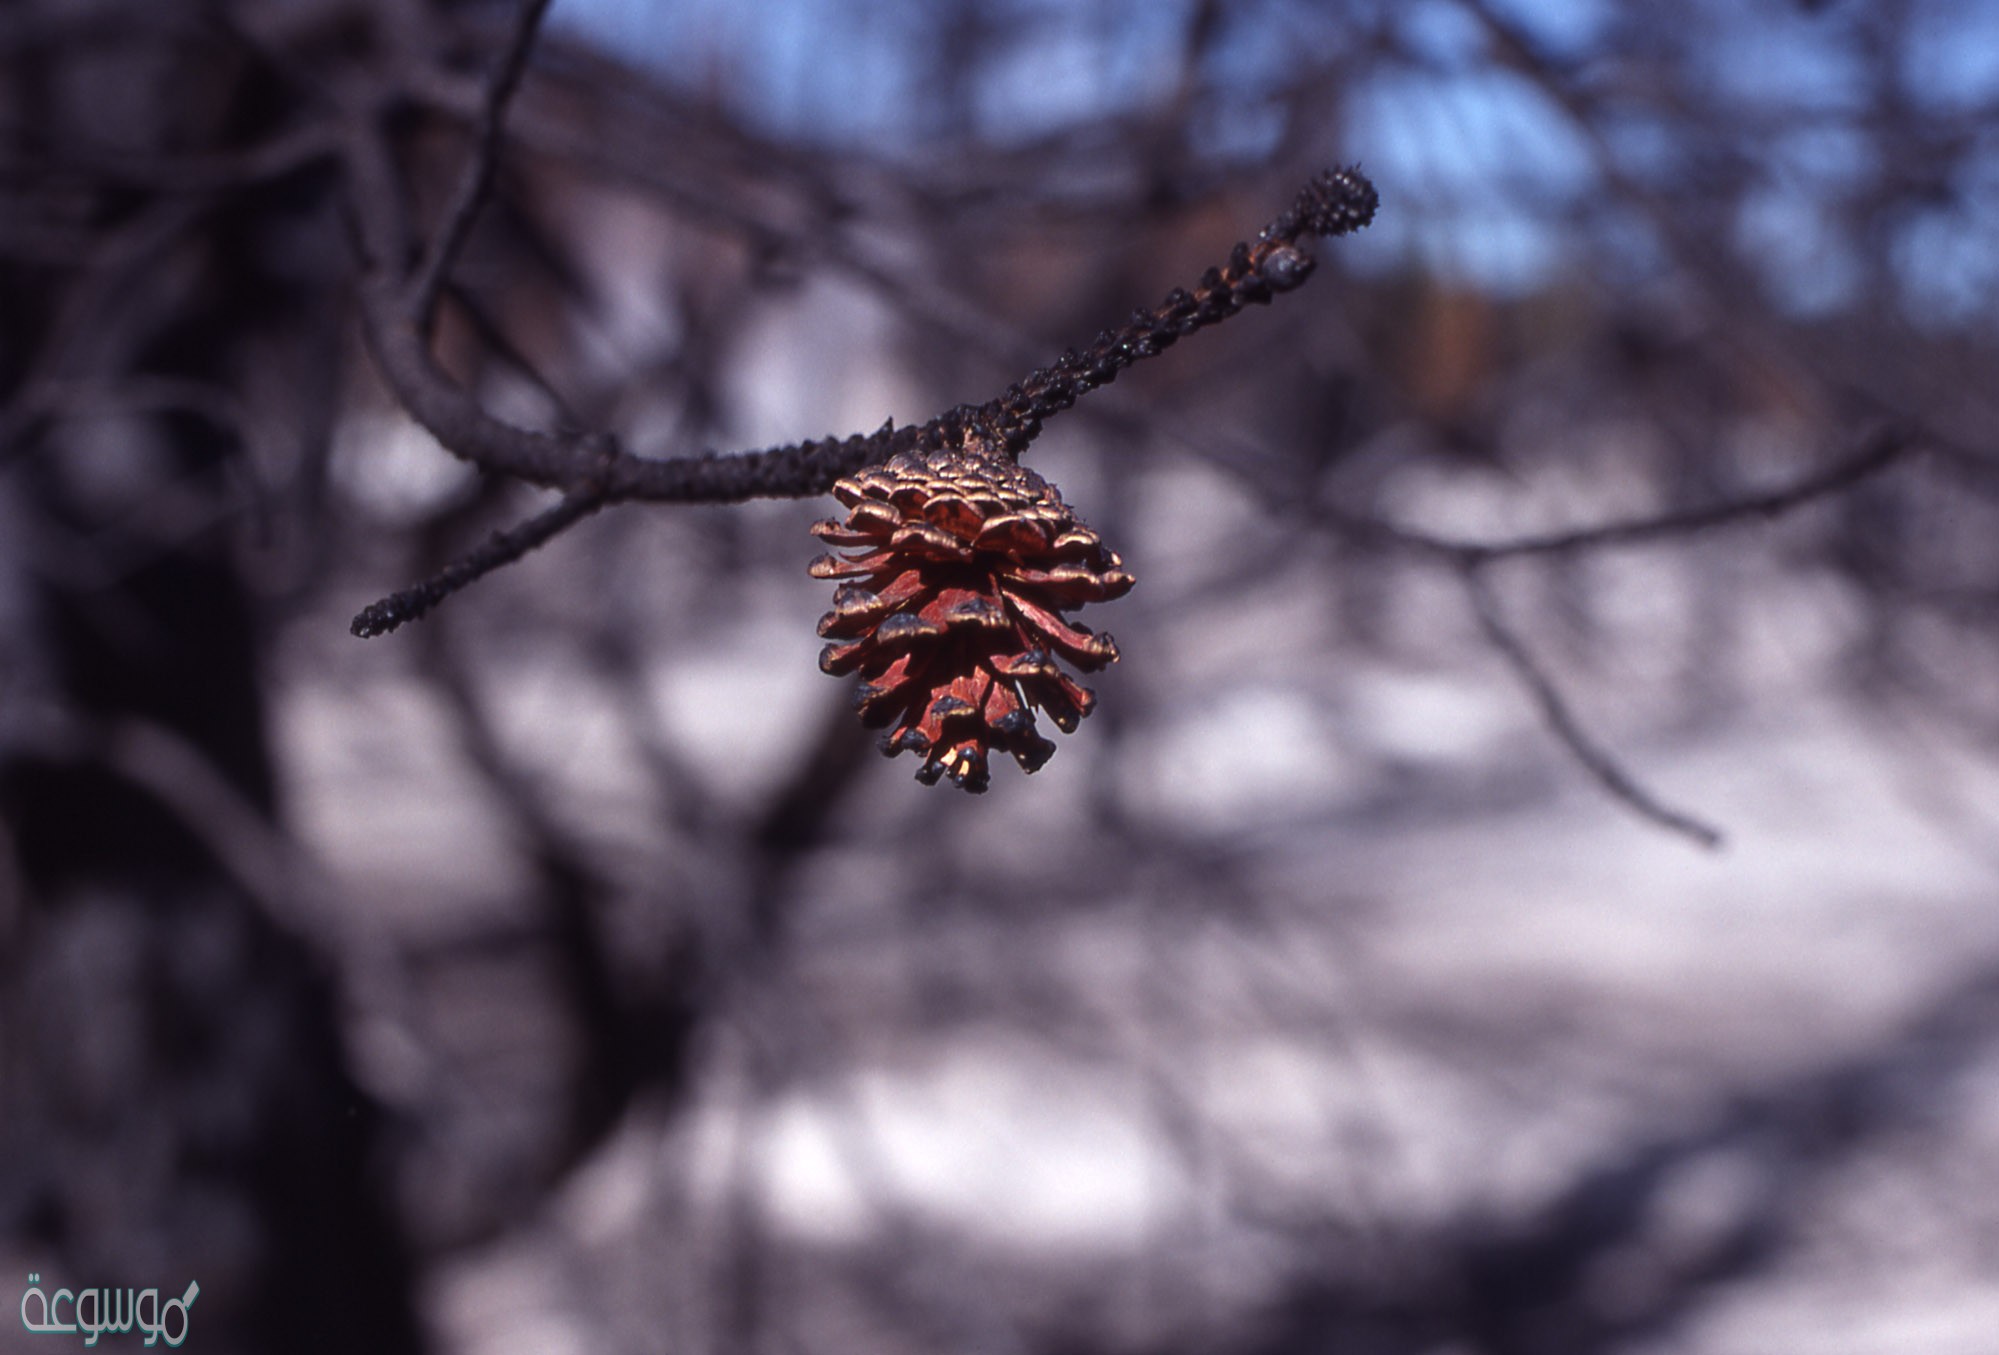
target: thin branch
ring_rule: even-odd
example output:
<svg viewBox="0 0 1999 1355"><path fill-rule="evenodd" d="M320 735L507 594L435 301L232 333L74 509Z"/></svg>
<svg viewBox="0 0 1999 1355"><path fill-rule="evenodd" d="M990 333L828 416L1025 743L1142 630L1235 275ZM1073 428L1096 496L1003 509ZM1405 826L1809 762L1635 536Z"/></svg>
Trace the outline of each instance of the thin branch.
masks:
<svg viewBox="0 0 1999 1355"><path fill-rule="evenodd" d="M421 583L391 595L363 609L351 622L350 633L362 639L389 633L405 623L419 618L445 599L495 569L514 562L604 506L608 500L601 490L584 490L567 495L554 506L512 528L494 533L480 546Z"/></svg>
<svg viewBox="0 0 1999 1355"><path fill-rule="evenodd" d="M1506 619L1482 567L1469 561L1459 572L1484 637L1506 661L1535 702L1548 729L1608 794L1644 819L1708 849L1718 848L1725 841L1721 831L1698 817L1668 805L1636 780L1616 759L1587 733L1550 675Z"/></svg>
<svg viewBox="0 0 1999 1355"><path fill-rule="evenodd" d="M1695 507L1668 510L1569 529L1485 541L1440 535L1414 526L1289 492L1289 487L1251 479L1271 509L1286 518L1378 548L1404 551L1461 567L1523 557L1588 553L1593 550L1647 545L1660 540L1771 519L1844 492L1910 458L1931 436L1909 425L1888 424L1866 437L1857 451L1782 487ZM1240 473L1256 462L1256 448L1221 429L1189 428L1136 411L1150 430Z"/></svg>
<svg viewBox="0 0 1999 1355"><path fill-rule="evenodd" d="M1635 545L1757 519L1769 520L1817 500L1842 492L1902 460L1918 445L1915 431L1907 426L1887 425L1874 431L1854 454L1837 460L1787 486L1714 504L1615 521L1594 526L1520 537L1500 542L1456 544L1455 552L1479 561L1533 555L1577 553L1602 547Z"/></svg>
<svg viewBox="0 0 1999 1355"><path fill-rule="evenodd" d="M427 328L444 278L460 250L487 195L498 160L507 107L521 79L535 36L551 0L523 0L507 47L486 88L473 151L439 227L409 284L409 308L421 328Z"/></svg>

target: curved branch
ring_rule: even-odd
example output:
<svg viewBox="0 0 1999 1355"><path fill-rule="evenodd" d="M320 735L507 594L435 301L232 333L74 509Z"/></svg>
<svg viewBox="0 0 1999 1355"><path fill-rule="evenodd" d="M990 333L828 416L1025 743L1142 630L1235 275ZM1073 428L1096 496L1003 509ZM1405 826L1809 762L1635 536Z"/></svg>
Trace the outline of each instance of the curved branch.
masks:
<svg viewBox="0 0 1999 1355"><path fill-rule="evenodd" d="M1787 486L1708 505L1609 522L1593 526L1526 536L1490 543L1461 543L1453 551L1476 560L1575 553L1597 548L1645 544L1663 538L1685 535L1756 519L1768 520L1845 490L1897 463L1914 449L1918 440L1912 428L1890 425L1875 430L1852 455L1843 457Z"/></svg>
<svg viewBox="0 0 1999 1355"><path fill-rule="evenodd" d="M1924 442L1927 434L1908 424L1886 424L1864 437L1858 449L1786 485L1709 504L1629 517L1574 528L1489 540L1454 538L1343 507L1337 503L1288 500L1280 505L1296 516L1317 521L1324 528L1372 545L1424 555L1462 567L1521 557L1582 554L1593 550L1647 545L1662 540L1774 518L1844 492L1910 458Z"/></svg>
<svg viewBox="0 0 1999 1355"><path fill-rule="evenodd" d="M1486 639L1508 664L1536 704L1548 729L1572 756L1611 797L1651 823L1689 839L1711 850L1724 844L1722 831L1690 813L1671 807L1646 788L1585 731L1560 688L1504 616L1480 565L1468 563L1460 573L1476 618Z"/></svg>

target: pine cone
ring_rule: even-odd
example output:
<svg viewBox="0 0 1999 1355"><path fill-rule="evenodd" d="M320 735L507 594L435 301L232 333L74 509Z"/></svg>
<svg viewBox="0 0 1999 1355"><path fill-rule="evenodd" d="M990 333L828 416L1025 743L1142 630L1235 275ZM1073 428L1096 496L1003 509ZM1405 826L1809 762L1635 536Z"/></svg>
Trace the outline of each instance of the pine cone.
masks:
<svg viewBox="0 0 1999 1355"><path fill-rule="evenodd" d="M924 758L917 778L929 785L943 775L973 793L988 788L988 751L1000 748L1030 774L1046 762L1055 745L1040 735L1032 710L1039 708L1066 734L1094 707L1094 696L1057 667L1057 656L1086 672L1099 669L1119 658L1112 637L1064 621L1063 610L1124 595L1135 580L1041 477L968 438L971 447L901 454L837 482L831 492L849 511L845 522L821 521L811 529L823 542L860 553L819 556L809 570L815 579L842 580L818 633L832 641L821 654L820 667L830 675L861 674L855 702L864 724L888 728L879 745L888 756L913 750Z"/></svg>

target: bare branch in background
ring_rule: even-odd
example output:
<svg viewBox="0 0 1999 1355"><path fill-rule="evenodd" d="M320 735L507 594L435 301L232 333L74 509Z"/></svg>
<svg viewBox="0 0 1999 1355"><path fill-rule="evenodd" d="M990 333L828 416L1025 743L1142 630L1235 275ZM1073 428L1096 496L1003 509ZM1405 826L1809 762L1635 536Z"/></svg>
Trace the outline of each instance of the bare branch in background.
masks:
<svg viewBox="0 0 1999 1355"><path fill-rule="evenodd" d="M1718 828L1687 812L1672 807L1646 788L1587 733L1553 678L1506 619L1495 596L1485 566L1468 562L1459 573L1483 635L1507 663L1534 701L1549 731L1591 777L1616 800L1649 822L1683 836L1710 850L1721 846L1725 838Z"/></svg>
<svg viewBox="0 0 1999 1355"><path fill-rule="evenodd" d="M1803 507L1835 497L1912 456L1922 443L1914 430L1886 426L1863 440L1858 450L1788 485L1715 503L1544 533L1485 541L1442 538L1403 525L1350 517L1335 518L1338 525L1361 538L1441 556L1465 566L1523 557L1571 555L1678 540L1719 528L1771 520Z"/></svg>
<svg viewBox="0 0 1999 1355"><path fill-rule="evenodd" d="M531 49L550 0L521 0L512 32L501 59L489 77L470 156L442 218L409 282L407 308L426 333L442 288L488 194L500 158L507 108L525 70Z"/></svg>

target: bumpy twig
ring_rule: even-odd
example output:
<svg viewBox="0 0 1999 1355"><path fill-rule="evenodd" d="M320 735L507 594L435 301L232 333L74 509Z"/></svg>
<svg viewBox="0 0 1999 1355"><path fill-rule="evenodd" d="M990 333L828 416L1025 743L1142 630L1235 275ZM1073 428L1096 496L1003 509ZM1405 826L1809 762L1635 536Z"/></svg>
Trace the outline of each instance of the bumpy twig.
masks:
<svg viewBox="0 0 1999 1355"><path fill-rule="evenodd" d="M418 619L448 597L496 569L517 560L604 506L604 495L585 490L567 495L551 508L507 530L496 532L478 547L423 582L393 594L363 609L350 624L351 634L364 639L389 633L405 623Z"/></svg>
<svg viewBox="0 0 1999 1355"><path fill-rule="evenodd" d="M1079 397L1114 380L1118 373L1135 362L1162 352L1181 337L1223 320L1252 304L1268 304L1277 294L1299 287L1316 267L1315 260L1298 242L1301 235L1340 236L1367 226L1378 208L1378 191L1356 167L1322 173L1305 186L1291 207L1263 230L1254 243L1237 243L1224 267L1208 269L1192 293L1176 287L1156 310L1137 310L1125 328L1102 332L1086 352L1071 350L979 410L979 416L1016 456L1038 435L1045 420L1072 406Z"/></svg>

